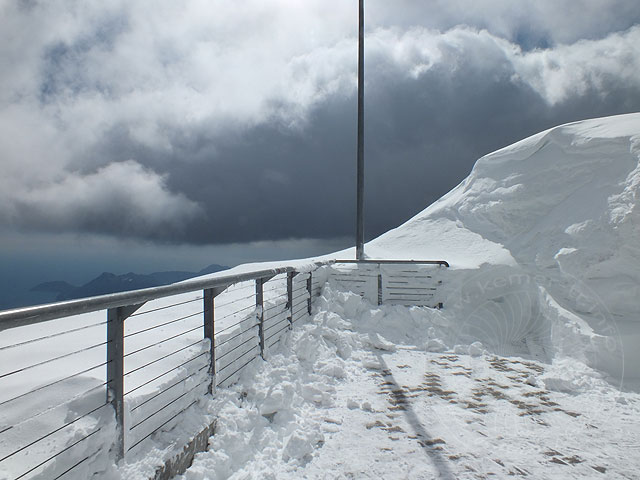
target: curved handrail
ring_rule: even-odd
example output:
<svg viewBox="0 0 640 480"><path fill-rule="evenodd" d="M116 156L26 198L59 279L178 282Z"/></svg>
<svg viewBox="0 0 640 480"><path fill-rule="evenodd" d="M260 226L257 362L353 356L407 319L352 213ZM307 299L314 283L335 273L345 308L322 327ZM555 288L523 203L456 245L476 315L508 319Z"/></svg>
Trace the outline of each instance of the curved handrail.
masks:
<svg viewBox="0 0 640 480"><path fill-rule="evenodd" d="M58 318L93 312L118 307L138 304L156 299L189 292L219 287L226 287L235 283L269 277L295 271L293 266L282 267L229 275L221 275L213 278L199 279L192 279L182 282L161 286L84 298L34 306L17 308L0 312L0 330L38 323Z"/></svg>

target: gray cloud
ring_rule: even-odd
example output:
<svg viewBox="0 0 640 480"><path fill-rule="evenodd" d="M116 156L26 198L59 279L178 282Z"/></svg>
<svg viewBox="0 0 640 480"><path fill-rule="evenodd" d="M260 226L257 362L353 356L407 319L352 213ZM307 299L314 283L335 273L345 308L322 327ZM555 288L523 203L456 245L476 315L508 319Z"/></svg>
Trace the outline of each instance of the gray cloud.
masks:
<svg viewBox="0 0 640 480"><path fill-rule="evenodd" d="M136 162L127 161L109 164L88 175L67 174L63 177L44 184L35 184L17 191L7 204L13 210L4 214L15 224L29 226L36 225L43 230L63 232L77 230L94 233L107 233L122 236L152 236L162 229L172 229L181 232L188 221L202 214L200 207L181 193L168 192L165 184L166 178L144 168Z"/></svg>
<svg viewBox="0 0 640 480"><path fill-rule="evenodd" d="M397 25L403 28L409 28L416 25L445 31L460 25L466 25L479 30L486 30L492 34L518 44L526 50L549 47L559 44L571 44L584 39L593 40L602 38L613 32L626 30L640 21L640 13L635 2L631 0L547 0L525 1L499 0L434 0L427 2L411 0L397 0L393 2L369 2L367 10L370 22L382 26Z"/></svg>
<svg viewBox="0 0 640 480"><path fill-rule="evenodd" d="M82 2L15 3L5 6L0 45L0 153L4 172L0 180L0 220L5 228L47 232L87 232L185 243L225 243L296 238L330 238L351 234L354 209L355 107L355 9L343 2L251 1L245 2ZM396 3L368 1L367 70L367 235L379 234L413 215L461 181L479 156L547 127L567 121L640 109L639 51L640 29L634 1L524 2L515 10L511 1L435 2L438 8L426 8L422 2L404 0ZM579 15L571 14L579 3Z"/></svg>

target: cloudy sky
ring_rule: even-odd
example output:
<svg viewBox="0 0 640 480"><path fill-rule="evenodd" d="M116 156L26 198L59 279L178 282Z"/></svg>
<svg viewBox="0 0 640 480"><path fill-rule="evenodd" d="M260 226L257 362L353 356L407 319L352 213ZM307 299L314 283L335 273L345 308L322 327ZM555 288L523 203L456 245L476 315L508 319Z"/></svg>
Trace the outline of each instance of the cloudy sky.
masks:
<svg viewBox="0 0 640 480"><path fill-rule="evenodd" d="M5 272L47 271L45 278L93 276L102 271L151 271L169 268L198 269L209 263L233 264L256 259L283 258L321 253L353 244L355 204L357 0L45 0L0 0L0 261ZM635 0L366 0L366 235L370 239L410 218L464 179L478 157L543 129L568 121L640 110L640 11Z"/></svg>

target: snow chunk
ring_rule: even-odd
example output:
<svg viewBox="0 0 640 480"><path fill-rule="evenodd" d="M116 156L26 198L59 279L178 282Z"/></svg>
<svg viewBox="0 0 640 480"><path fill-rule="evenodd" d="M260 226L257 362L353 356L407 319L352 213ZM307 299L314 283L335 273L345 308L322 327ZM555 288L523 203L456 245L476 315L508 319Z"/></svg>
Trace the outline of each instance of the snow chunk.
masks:
<svg viewBox="0 0 640 480"><path fill-rule="evenodd" d="M539 378L547 389L567 393L576 394L589 391L607 391L610 387L603 378L602 374L579 361L571 358L554 359L552 366L542 375Z"/></svg>
<svg viewBox="0 0 640 480"><path fill-rule="evenodd" d="M435 352L437 353L446 351L448 347L447 347L443 341L437 338L432 339L428 340L425 346L425 350L431 352Z"/></svg>
<svg viewBox="0 0 640 480"><path fill-rule="evenodd" d="M388 351L392 352L396 350L396 346L377 333L373 332L364 337L362 342L374 348L380 350Z"/></svg>
<svg viewBox="0 0 640 480"><path fill-rule="evenodd" d="M475 357L483 355L484 351L484 347L482 343L478 341L477 341L468 346L468 351L469 355Z"/></svg>
<svg viewBox="0 0 640 480"><path fill-rule="evenodd" d="M287 408L291 405L295 392L293 384L289 382L284 382L275 385L270 388L263 403L260 406L260 413L264 416L277 413L279 411Z"/></svg>
<svg viewBox="0 0 640 480"><path fill-rule="evenodd" d="M320 374L335 378L341 379L346 377L346 373L343 365L339 363L340 359L336 359L337 361L323 367L319 371Z"/></svg>
<svg viewBox="0 0 640 480"><path fill-rule="evenodd" d="M287 442L282 455L283 460L287 462L292 461L297 461L297 463L302 464L308 463L311 459L311 455L315 448L315 447L324 442L324 436L319 432L313 431L309 432L303 431L295 431L290 437Z"/></svg>
<svg viewBox="0 0 640 480"><path fill-rule="evenodd" d="M459 344L458 344L454 346L453 350L455 354L462 355L468 354L469 350L468 346Z"/></svg>

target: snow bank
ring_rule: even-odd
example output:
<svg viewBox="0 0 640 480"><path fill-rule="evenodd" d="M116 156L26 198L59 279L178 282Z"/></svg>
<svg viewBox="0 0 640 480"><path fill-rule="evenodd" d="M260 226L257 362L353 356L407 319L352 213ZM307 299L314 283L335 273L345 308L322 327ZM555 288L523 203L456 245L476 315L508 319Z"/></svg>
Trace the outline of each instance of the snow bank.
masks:
<svg viewBox="0 0 640 480"><path fill-rule="evenodd" d="M311 461L339 420L335 420L330 414L336 406L336 386L358 371L379 371L382 367L376 352L390 352L401 346L421 348L428 338L433 316L438 317L439 312L421 307L410 308L387 306L376 308L356 294L340 290L330 281L314 308L315 314L311 321L296 328L285 337L266 362L253 363L243 371L238 384L218 391L210 407L218 416L217 432L210 440L209 451L198 455L193 465L182 478L190 480L233 478L277 478L281 475L293 474ZM354 397L344 407L368 409L366 402L360 402L359 392L353 391Z"/></svg>
<svg viewBox="0 0 640 480"><path fill-rule="evenodd" d="M408 222L367 244L366 251L372 258L443 258L451 264L448 306L457 310L470 335L532 355L550 358L565 356L578 358L620 380L640 377L640 352L636 346L640 340L640 206L640 113L566 124L540 133L479 159L468 177L454 189Z"/></svg>
<svg viewBox="0 0 640 480"><path fill-rule="evenodd" d="M332 478L394 478L400 470L418 478L464 478L469 471L465 462L471 461L475 471L495 472L497 456L508 455L538 477L546 475L559 464L546 465L550 443L565 452L569 447L564 439L569 428L572 443L581 447L580 456L602 454L601 434L607 424L610 449L623 457L630 451L616 444L612 432L634 422L625 423L607 409L621 410L620 416L632 418L640 404L636 393L621 393L604 380L601 374L578 360L563 360L547 367L537 361L492 356L481 342L464 343L458 332L455 315L449 310L440 311L422 307L376 306L329 280L316 304L311 322L296 325L265 362L257 362L245 370L237 384L218 391L209 408L218 416L217 432L210 440L209 451L199 454L181 480ZM607 451L607 468L633 468L614 460ZM599 435L593 445L584 446L585 431ZM593 467L584 462L582 476ZM633 439L626 437L622 444L633 444ZM433 348L446 353L426 353ZM544 404L534 403L540 394ZM588 415L589 428L581 414ZM438 458L449 458L438 464ZM507 477L508 465L502 476Z"/></svg>

